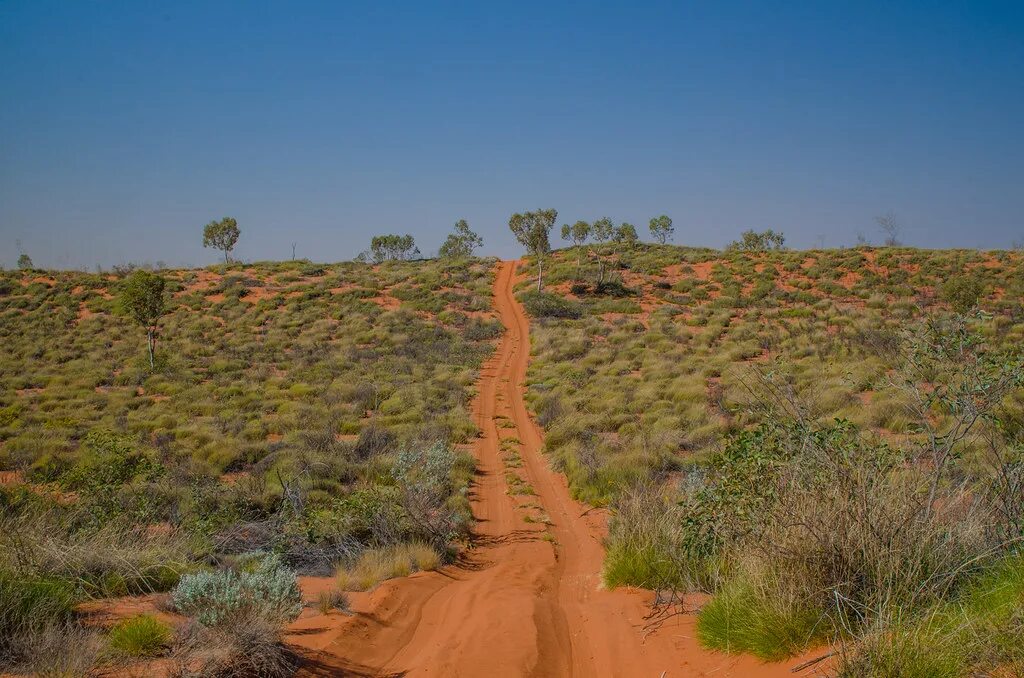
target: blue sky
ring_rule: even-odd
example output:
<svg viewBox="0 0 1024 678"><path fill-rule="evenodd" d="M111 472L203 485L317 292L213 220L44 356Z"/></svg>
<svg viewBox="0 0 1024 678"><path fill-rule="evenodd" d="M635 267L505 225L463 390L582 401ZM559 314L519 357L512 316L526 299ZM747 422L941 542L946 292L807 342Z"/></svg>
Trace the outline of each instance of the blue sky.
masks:
<svg viewBox="0 0 1024 678"><path fill-rule="evenodd" d="M858 233L880 242L873 216L893 210L903 225L903 240L917 246L1007 247L1024 237L1024 12L1019 3L961 2L651 3L61 2L0 0L0 264L13 266L19 242L40 266L61 267L163 260L171 265L215 263L218 253L201 248L201 228L210 219L234 215L243 231L236 255L245 259L287 258L295 241L298 255L321 261L346 260L365 248L374 232L412 233L425 254L436 249L457 218L465 218L485 239L484 252L504 256L519 254L506 223L511 211L555 206L562 222L606 216L644 226L657 213L674 217L679 244L722 246L746 228L776 228L796 247L852 245Z"/></svg>

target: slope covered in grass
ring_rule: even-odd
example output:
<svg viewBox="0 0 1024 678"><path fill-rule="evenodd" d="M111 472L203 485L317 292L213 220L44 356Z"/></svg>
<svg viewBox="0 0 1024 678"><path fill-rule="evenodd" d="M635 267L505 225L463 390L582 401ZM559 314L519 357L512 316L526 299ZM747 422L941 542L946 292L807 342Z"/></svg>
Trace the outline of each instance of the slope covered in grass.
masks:
<svg viewBox="0 0 1024 678"><path fill-rule="evenodd" d="M711 647L777 659L829 641L843 645L842 672L872 676L890 644L906 637L926 654L941 646L962 644L950 627L924 623L992 580L1018 548L1024 525L1018 508L1024 500L1024 364L1024 258L1020 252L936 251L891 248L814 251L724 252L667 246L607 245L554 252L545 265L545 292L522 283L520 295L533 317L529 400L546 432L546 447L554 464L565 471L578 498L613 508L605 583L715 593L699 619L699 638ZM995 641L973 645L963 667L989 667L1001 650ZM1018 599L1002 628L1012 628L1024 605Z"/></svg>
<svg viewBox="0 0 1024 678"><path fill-rule="evenodd" d="M547 448L565 470L580 497L596 504L610 501L620 486L649 477L662 477L720 444L723 436L759 420L749 388L753 368L772 370L782 362L793 385L815 407L812 416L824 420L842 416L883 435L900 435L913 427L913 419L885 388L890 365L885 352L899 341L899 332L910 323L948 307L943 289L946 282L967 276L979 282L981 308L993 314L981 330L1002 346L1024 342L1024 256L1016 252L888 250L857 249L801 252L729 253L678 247L642 245L603 256L607 292L595 293L598 263L592 255L578 272L576 249L556 251L545 275L547 289L553 299L538 311L526 292L527 308L534 310L530 398L548 434ZM580 311L578 318L548 312L553 304L571 304ZM1024 408L1016 409L1014 423L1024 425Z"/></svg>
<svg viewBox="0 0 1024 678"><path fill-rule="evenodd" d="M25 660L47 624L65 624L71 599L169 590L183 573L211 567L222 568L251 553L277 553L293 571L327 574L358 561L362 552L414 543L444 559L470 519L466 490L473 471L472 457L456 448L476 433L468 408L477 371L503 329L491 308L492 260L362 264L267 263L160 272L167 280L168 313L161 319L154 370L149 367L144 332L118 309L121 275L66 272L5 272L0 274L0 576L0 661Z"/></svg>

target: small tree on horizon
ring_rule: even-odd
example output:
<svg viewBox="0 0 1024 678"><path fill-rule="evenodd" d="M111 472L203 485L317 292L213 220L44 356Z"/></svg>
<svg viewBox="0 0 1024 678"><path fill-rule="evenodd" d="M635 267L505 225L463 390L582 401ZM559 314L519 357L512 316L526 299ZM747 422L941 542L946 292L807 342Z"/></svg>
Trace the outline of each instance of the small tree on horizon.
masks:
<svg viewBox="0 0 1024 678"><path fill-rule="evenodd" d="M672 220L668 215L661 215L651 219L649 223L649 229L652 236L658 243L664 245L674 234L674 228Z"/></svg>
<svg viewBox="0 0 1024 678"><path fill-rule="evenodd" d="M900 237L901 227L894 212L890 211L885 214L875 218L876 223L886 236L883 244L887 247L896 247L903 246Z"/></svg>
<svg viewBox="0 0 1024 678"><path fill-rule="evenodd" d="M134 321L145 328L147 332L147 344L151 369L155 367L154 354L159 319L166 311L164 293L166 282L162 276L143 269L137 269L123 282L120 298L121 307Z"/></svg>
<svg viewBox="0 0 1024 678"><path fill-rule="evenodd" d="M464 258L472 256L475 249L483 245L482 237L470 229L466 220L461 219L455 223L454 232L449 235L438 251L441 258Z"/></svg>
<svg viewBox="0 0 1024 678"><path fill-rule="evenodd" d="M582 246L590 236L591 228L589 223L583 220L579 220L572 225L564 224L561 228L561 238L566 241L570 241L578 248ZM582 252L577 250L576 278L579 278L579 270L581 266L581 260Z"/></svg>
<svg viewBox="0 0 1024 678"><path fill-rule="evenodd" d="M603 282L604 269L605 265L604 258L603 245L614 239L615 233L615 229L614 224L610 218L603 217L594 221L592 225L592 234L598 245L596 251L599 263L598 285Z"/></svg>
<svg viewBox="0 0 1024 678"><path fill-rule="evenodd" d="M551 250L549 234L557 218L557 210L552 209L513 214L510 218L509 226L519 243L523 245L529 253L537 257L538 267L537 290L541 292L543 283L543 266L544 258Z"/></svg>
<svg viewBox="0 0 1024 678"><path fill-rule="evenodd" d="M33 262L29 255L23 252L18 258L17 263L17 267L22 270L30 270L34 268Z"/></svg>
<svg viewBox="0 0 1024 678"><path fill-rule="evenodd" d="M229 254L233 249L239 237L240 233L236 220L230 217L226 217L219 221L212 221L204 227L203 238L203 248L214 248L224 252L225 264L229 263Z"/></svg>

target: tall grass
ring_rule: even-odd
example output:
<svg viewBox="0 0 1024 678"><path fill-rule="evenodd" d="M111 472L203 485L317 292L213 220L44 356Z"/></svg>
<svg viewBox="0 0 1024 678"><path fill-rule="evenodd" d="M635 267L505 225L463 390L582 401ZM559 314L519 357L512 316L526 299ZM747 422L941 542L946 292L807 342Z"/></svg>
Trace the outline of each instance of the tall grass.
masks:
<svg viewBox="0 0 1024 678"><path fill-rule="evenodd" d="M433 548L425 544L410 543L383 548L370 549L364 552L352 566L339 568L336 575L339 588L343 591L362 591L371 589L384 580L406 576L418 571L427 571L435 569L441 565L441 558Z"/></svg>

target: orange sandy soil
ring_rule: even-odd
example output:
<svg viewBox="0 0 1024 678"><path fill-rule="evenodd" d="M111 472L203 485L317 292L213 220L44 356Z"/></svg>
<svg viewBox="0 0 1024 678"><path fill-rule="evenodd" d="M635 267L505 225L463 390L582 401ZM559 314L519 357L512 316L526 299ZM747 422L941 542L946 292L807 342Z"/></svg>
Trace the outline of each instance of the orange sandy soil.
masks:
<svg viewBox="0 0 1024 678"><path fill-rule="evenodd" d="M473 414L482 433L474 447L479 471L471 498L477 523L470 544L455 564L438 570L386 581L371 592L351 594L352 614L321 614L311 607L290 627L287 639L307 660L299 675L516 676L749 676L757 678L792 676L790 669L812 655L777 664L764 664L753 658L728 656L700 648L695 636L695 616L671 616L655 629L645 622L654 595L646 590L603 590L600 575L604 554L605 516L571 499L564 477L553 472L541 455L542 433L529 416L522 396L528 360L528 319L512 293L516 262L503 262L495 283L495 305L507 330L494 357L483 367ZM335 586L332 578L302 578L302 588L309 603ZM523 469L506 469L501 456L501 440L516 438ZM514 497L506 481L506 471L522 474L537 496ZM527 515L537 518L539 510L552 522L524 522ZM509 420L515 427L498 427L498 419Z"/></svg>

